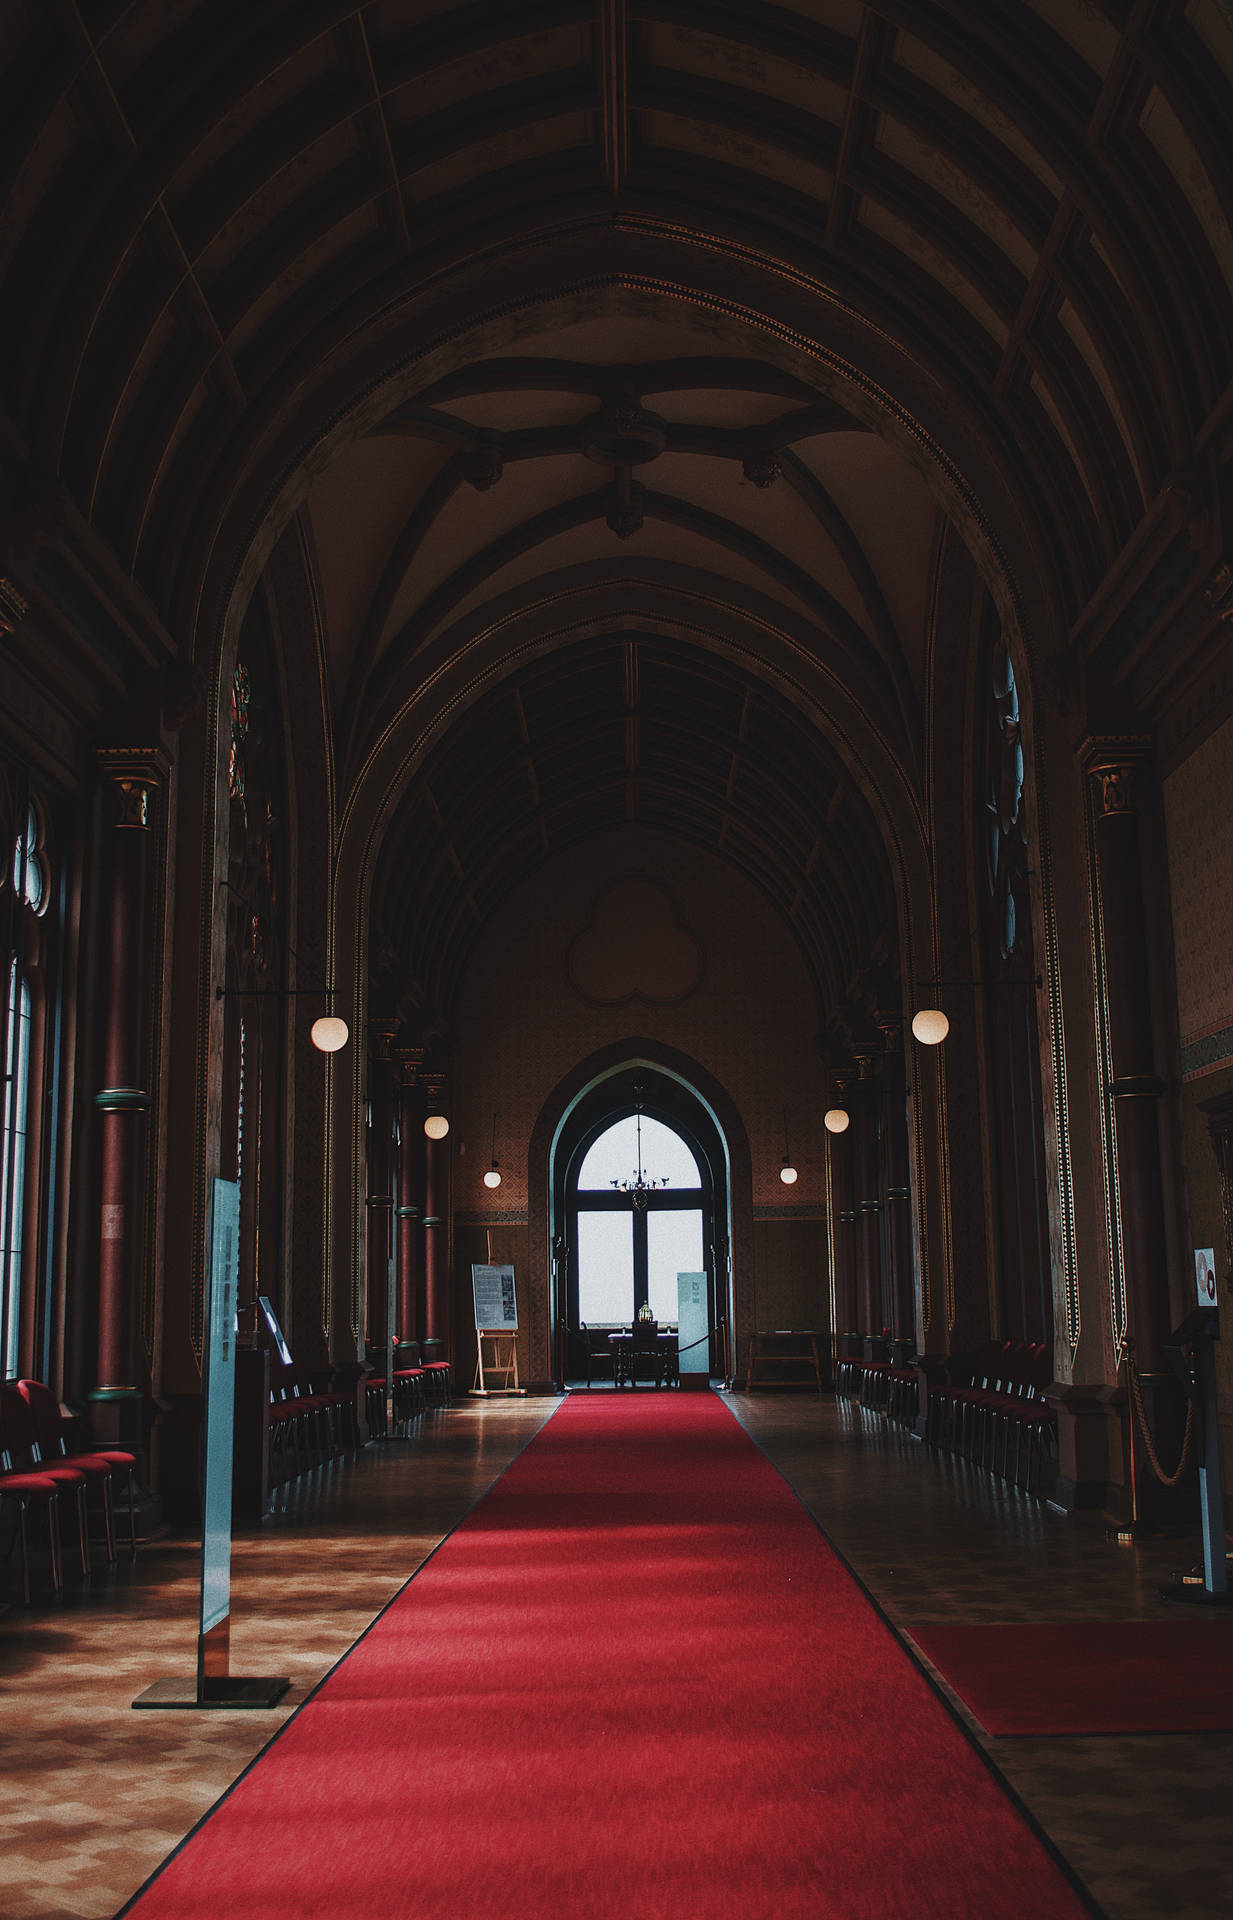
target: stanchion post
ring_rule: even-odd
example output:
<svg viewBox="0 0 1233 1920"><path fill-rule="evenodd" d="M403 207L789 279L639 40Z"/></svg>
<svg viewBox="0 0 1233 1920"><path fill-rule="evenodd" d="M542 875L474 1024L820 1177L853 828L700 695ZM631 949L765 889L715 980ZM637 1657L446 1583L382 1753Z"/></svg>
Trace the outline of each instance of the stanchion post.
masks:
<svg viewBox="0 0 1233 1920"><path fill-rule="evenodd" d="M1135 1416L1130 1371L1133 1361L1132 1355L1133 1343L1129 1335L1123 1334L1119 1359L1119 1372L1123 1361L1126 1367L1126 1399L1128 1428L1130 1489L1131 1495L1131 1518L1129 1527L1119 1529L1117 1533L1118 1544L1133 1544L1138 1532L1139 1520L1137 1458Z"/></svg>

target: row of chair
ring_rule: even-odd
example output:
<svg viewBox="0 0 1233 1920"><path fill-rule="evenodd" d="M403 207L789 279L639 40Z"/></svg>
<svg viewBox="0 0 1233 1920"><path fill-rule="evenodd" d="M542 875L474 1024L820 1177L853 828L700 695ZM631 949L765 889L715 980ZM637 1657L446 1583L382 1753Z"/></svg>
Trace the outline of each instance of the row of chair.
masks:
<svg viewBox="0 0 1233 1920"><path fill-rule="evenodd" d="M387 1375L370 1375L366 1383L366 1405L369 1431L373 1438L390 1438L390 1404L392 1399L392 1433L406 1436L412 1422L430 1408L448 1406L452 1396L451 1363L438 1357L441 1342L433 1340L422 1343L404 1341L396 1348L396 1358L403 1363L394 1368L392 1395L387 1394Z"/></svg>
<svg viewBox="0 0 1233 1920"><path fill-rule="evenodd" d="M834 1370L835 1390L838 1395L859 1399L860 1404L885 1414L887 1418L908 1426L915 1424L919 1409L918 1373L915 1366L889 1357L867 1358L861 1353L850 1350L837 1353ZM855 1341L848 1340L849 1348L854 1347Z"/></svg>
<svg viewBox="0 0 1233 1920"><path fill-rule="evenodd" d="M968 1365L952 1361L948 1379L929 1388L925 1438L935 1445L946 1447L1034 1493L1039 1493L1045 1458L1056 1442L1057 1417L1043 1396L1053 1376L1051 1349L1041 1343L1011 1343L988 1342Z"/></svg>
<svg viewBox="0 0 1233 1920"><path fill-rule="evenodd" d="M271 1369L269 1417L271 1483L276 1484L298 1477L302 1473L359 1447L359 1434L355 1392L335 1390L328 1372L323 1376L279 1364Z"/></svg>
<svg viewBox="0 0 1233 1920"><path fill-rule="evenodd" d="M61 1535L61 1497L73 1512L82 1577L90 1574L88 1494L97 1493L105 1554L109 1566L117 1559L112 1491L113 1481L127 1479L129 1550L135 1554L136 1454L117 1448L82 1448L73 1443L72 1422L63 1414L58 1398L43 1382L24 1380L0 1384L0 1500L17 1518L12 1546L20 1544L24 1601L29 1604L31 1595L28 1514L35 1508L45 1517L51 1585L57 1593L63 1585L63 1557Z"/></svg>

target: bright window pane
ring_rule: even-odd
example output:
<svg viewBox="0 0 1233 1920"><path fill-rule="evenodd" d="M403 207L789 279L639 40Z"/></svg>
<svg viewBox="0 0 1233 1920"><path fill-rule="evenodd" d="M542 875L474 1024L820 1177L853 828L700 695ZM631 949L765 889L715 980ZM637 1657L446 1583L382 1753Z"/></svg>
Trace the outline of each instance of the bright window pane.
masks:
<svg viewBox="0 0 1233 1920"><path fill-rule="evenodd" d="M22 1250L22 1205L24 1190L31 1014L29 987L19 978L15 960L10 970L7 1043L4 1072L3 1127L0 1142L0 1291L3 1299L3 1312L0 1316L0 1340L4 1378L15 1377L19 1361L20 1289Z"/></svg>
<svg viewBox="0 0 1233 1920"><path fill-rule="evenodd" d="M586 1153L578 1179L579 1189L610 1189L614 1180L633 1180L638 1170L638 1129L636 1116L629 1115L602 1133ZM648 1181L668 1180L672 1188L698 1188L702 1183L697 1161L681 1137L658 1121L643 1114L641 1121L641 1156L642 1172Z"/></svg>
<svg viewBox="0 0 1233 1920"><path fill-rule="evenodd" d="M633 1218L631 1212L579 1212L577 1218L577 1238L580 1320L588 1325L629 1325L633 1315Z"/></svg>
<svg viewBox="0 0 1233 1920"><path fill-rule="evenodd" d="M648 1271L648 1296L653 1316L661 1322L676 1323L678 1311L677 1276L679 1272L704 1272L702 1214L700 1210L647 1211Z"/></svg>

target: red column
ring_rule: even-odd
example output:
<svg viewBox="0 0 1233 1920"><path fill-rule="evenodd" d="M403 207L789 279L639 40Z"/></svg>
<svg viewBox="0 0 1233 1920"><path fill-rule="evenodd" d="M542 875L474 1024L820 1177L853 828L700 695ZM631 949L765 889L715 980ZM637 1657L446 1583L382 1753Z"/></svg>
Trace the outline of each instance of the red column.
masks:
<svg viewBox="0 0 1233 1920"><path fill-rule="evenodd" d="M97 1394L119 1399L137 1392L134 1331L146 1244L146 1186L149 1040L145 1030L148 1002L145 960L150 946L146 871L153 813L152 798L165 779L167 763L160 750L105 749L98 754L115 812L110 848L110 890L107 943L107 994L104 1017L104 1084L94 1098L101 1115Z"/></svg>
<svg viewBox="0 0 1233 1920"><path fill-rule="evenodd" d="M1084 765L1094 781L1092 832L1100 910L1104 1008L1108 1033L1115 1140L1113 1171L1120 1203L1122 1269L1125 1283L1128 1330L1134 1339L1138 1367L1145 1373L1160 1372L1169 1324L1165 1223L1161 1173L1158 1103L1165 1086L1156 1072L1148 962L1144 937L1145 909L1139 827L1134 790L1135 769L1151 754L1152 741L1139 736L1090 739L1083 746Z"/></svg>
<svg viewBox="0 0 1233 1920"><path fill-rule="evenodd" d="M890 1297L893 1331L898 1340L915 1340L915 1292L912 1262L906 1080L901 1019L879 1016L879 1024L885 1036L886 1052L883 1064L884 1104L883 1110L886 1213L884 1228L891 1279Z"/></svg>
<svg viewBox="0 0 1233 1920"><path fill-rule="evenodd" d="M444 1339L441 1279L441 1232L444 1222L438 1211L442 1191L441 1166L444 1142L427 1140L425 1157L424 1244L424 1272L422 1326L424 1339Z"/></svg>
<svg viewBox="0 0 1233 1920"><path fill-rule="evenodd" d="M416 1090L413 1073L403 1079L398 1095L399 1135L396 1202L397 1290L397 1338L402 1343L418 1340L420 1327L417 1299L418 1235L422 1211L421 1170L423 1157L422 1102Z"/></svg>
<svg viewBox="0 0 1233 1920"><path fill-rule="evenodd" d="M387 1339L387 1302L390 1259L393 1251L392 1236L394 1196L393 1135L394 1119L392 1069L388 1049L394 1028L390 1023L369 1022L370 1052L368 1067L369 1110L367 1183L366 1344L384 1352Z"/></svg>
<svg viewBox="0 0 1233 1920"><path fill-rule="evenodd" d="M853 1129L851 1123L843 1133L827 1135L830 1165L832 1226L835 1272L835 1335L845 1335L857 1332L860 1318L856 1264L856 1218L853 1202ZM843 1084L836 1081L832 1104L851 1113L851 1101Z"/></svg>
<svg viewBox="0 0 1233 1920"><path fill-rule="evenodd" d="M879 1336L884 1323L882 1292L878 1121L881 1087L873 1072L875 1055L873 1049L852 1048L860 1072L853 1099L853 1185L858 1275L858 1297L866 1336Z"/></svg>

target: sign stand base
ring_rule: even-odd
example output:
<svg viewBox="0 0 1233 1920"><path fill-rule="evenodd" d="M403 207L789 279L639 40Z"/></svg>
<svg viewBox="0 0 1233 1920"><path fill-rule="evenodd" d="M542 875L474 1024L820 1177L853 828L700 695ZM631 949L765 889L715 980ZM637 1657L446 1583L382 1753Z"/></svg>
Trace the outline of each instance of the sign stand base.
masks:
<svg viewBox="0 0 1233 1920"><path fill-rule="evenodd" d="M133 1709L273 1708L291 1686L290 1678L245 1678L229 1676L205 1683L207 1690L203 1695L193 1690L190 1683L177 1678L162 1679L153 1683L132 1701Z"/></svg>
<svg viewBox="0 0 1233 1920"><path fill-rule="evenodd" d="M229 1670L229 1638L230 1616L226 1616L198 1637L198 1669L196 1686L177 1678L165 1678L153 1683L131 1702L134 1709L272 1708L292 1685L289 1677L233 1677Z"/></svg>

